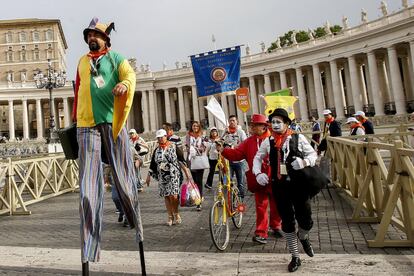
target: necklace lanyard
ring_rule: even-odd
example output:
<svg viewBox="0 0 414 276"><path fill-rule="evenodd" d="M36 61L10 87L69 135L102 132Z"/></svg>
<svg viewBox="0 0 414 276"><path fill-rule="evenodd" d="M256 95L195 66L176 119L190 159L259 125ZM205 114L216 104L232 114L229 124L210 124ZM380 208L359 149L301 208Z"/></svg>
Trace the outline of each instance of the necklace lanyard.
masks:
<svg viewBox="0 0 414 276"><path fill-rule="evenodd" d="M89 62L91 66L91 72L94 76L98 76L99 72L98 73L99 65L99 64L101 60L104 56L105 55L101 55L101 56L96 59L97 60L90 59Z"/></svg>

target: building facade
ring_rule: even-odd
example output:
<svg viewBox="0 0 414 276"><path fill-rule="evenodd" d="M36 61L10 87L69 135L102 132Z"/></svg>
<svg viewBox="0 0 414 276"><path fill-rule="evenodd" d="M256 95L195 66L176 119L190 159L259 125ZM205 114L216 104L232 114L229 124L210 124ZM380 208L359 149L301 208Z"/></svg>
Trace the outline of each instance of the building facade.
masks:
<svg viewBox="0 0 414 276"><path fill-rule="evenodd" d="M402 0L403 5L399 11L389 14L383 10L383 17L370 21L361 13L361 24L350 28L345 18L343 22L343 30L336 35L330 34L320 38L266 52L264 47L261 53L251 55L248 49L241 60L241 86L250 88L251 108L246 117L236 106L235 95L222 95L216 96L221 103L226 114L236 114L242 126L250 114L264 111L265 103L261 96L266 93L288 87L293 87L293 94L300 97L294 109L297 117L306 122L310 116L321 117L323 109L330 108L340 120L362 109L371 116L402 115L414 111L414 6L409 6ZM47 135L49 120L49 93L45 90L36 89L33 79L33 73L40 69L46 73L48 57L52 59L55 68L65 70L66 66L65 57L66 44L59 20L22 20L0 21L0 63L0 135L8 137L12 140L18 137L25 139L44 139ZM213 117L204 107L207 103L208 98L198 98L193 73L189 63L176 64L176 69L152 72L149 67L142 65L136 68L135 61L131 60L137 73L137 83L133 105L127 124L129 128L134 128L141 132L152 132L161 127L163 122L172 122L178 130L185 131L191 120L200 120L205 127L214 125ZM65 127L71 124L71 113L73 102L73 91L70 81L66 86L53 91L52 111L55 115L57 127ZM48 54L50 43L52 47L52 54ZM39 61L35 49L39 49ZM8 57L11 48L13 55Z"/></svg>
<svg viewBox="0 0 414 276"><path fill-rule="evenodd" d="M47 72L49 58L52 63L52 67L57 71L66 71L66 53L67 45L60 21L56 19L19 19L15 20L0 20L0 135L5 136L13 140L17 138L25 139L34 138L43 139L49 123L49 91L36 89L33 76L40 71ZM56 115L58 127L71 116L69 110L65 110L66 105L73 101L69 96L73 97L73 92L70 85L64 89L54 91L53 111ZM68 116L64 116L64 110Z"/></svg>
<svg viewBox="0 0 414 276"><path fill-rule="evenodd" d="M402 115L414 111L414 76L413 72L414 56L414 8L404 2L400 10L391 14L383 9L383 16L375 20L368 21L365 14L361 14L361 23L354 27L349 27L346 18L343 19L343 30L335 35L331 34L287 47L277 49L269 53L264 50L262 53L250 55L248 50L241 60L241 87L249 87L252 107L248 114L264 111L265 103L260 95L286 87L293 87L293 94L299 97L295 110L297 117L306 122L310 116L321 117L323 109L330 108L340 120L361 109L371 116ZM137 77L137 88L133 111L130 116L129 125L143 132L153 132L166 121L174 123L181 130L185 130L191 120L201 120L206 125L214 125L213 117L204 108L208 99L198 99L192 68L185 63L182 68L153 72L141 65ZM238 116L239 122L244 123L246 117L236 106L235 95L220 95L218 99L227 115L234 114Z"/></svg>

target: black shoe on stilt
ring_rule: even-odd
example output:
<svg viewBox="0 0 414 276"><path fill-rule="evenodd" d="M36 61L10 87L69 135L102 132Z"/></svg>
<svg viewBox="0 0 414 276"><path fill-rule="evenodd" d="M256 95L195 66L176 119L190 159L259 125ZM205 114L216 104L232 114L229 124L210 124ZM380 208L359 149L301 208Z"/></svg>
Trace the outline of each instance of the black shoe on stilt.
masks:
<svg viewBox="0 0 414 276"><path fill-rule="evenodd" d="M82 276L89 276L89 266L87 261L86 263L82 263Z"/></svg>
<svg viewBox="0 0 414 276"><path fill-rule="evenodd" d="M301 265L301 261L299 257L292 257L291 261L288 266L288 271L291 272L295 272Z"/></svg>

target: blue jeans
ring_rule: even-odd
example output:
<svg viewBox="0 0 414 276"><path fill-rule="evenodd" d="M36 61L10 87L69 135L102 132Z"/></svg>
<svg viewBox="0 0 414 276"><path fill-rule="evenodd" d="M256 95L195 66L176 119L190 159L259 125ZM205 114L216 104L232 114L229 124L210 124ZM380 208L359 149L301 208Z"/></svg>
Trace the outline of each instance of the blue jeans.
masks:
<svg viewBox="0 0 414 276"><path fill-rule="evenodd" d="M243 175L244 171L244 167L243 162L230 162L230 174L232 179L234 174L236 175L237 182L237 186L239 190L239 196L242 198L244 198L245 192L245 187Z"/></svg>
<svg viewBox="0 0 414 276"><path fill-rule="evenodd" d="M110 174L109 179L111 186L111 196L114 203L116 207L116 208L119 212L119 214L123 216L124 214L123 210L119 197L119 195L116 189L113 179L112 174L111 176Z"/></svg>

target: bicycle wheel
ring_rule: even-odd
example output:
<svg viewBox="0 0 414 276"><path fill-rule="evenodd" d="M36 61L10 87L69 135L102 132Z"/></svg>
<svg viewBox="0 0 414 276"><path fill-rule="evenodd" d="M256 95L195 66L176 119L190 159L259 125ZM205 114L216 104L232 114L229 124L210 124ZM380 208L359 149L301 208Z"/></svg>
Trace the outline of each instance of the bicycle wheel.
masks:
<svg viewBox="0 0 414 276"><path fill-rule="evenodd" d="M214 244L218 250L223 251L225 250L229 242L230 236L230 232L229 225L226 212L225 213L224 207L221 201L216 201L211 208L209 221L210 227L210 233Z"/></svg>
<svg viewBox="0 0 414 276"><path fill-rule="evenodd" d="M239 195L239 192L237 187L233 187L232 192L231 205L232 203L232 210L230 211L234 212L234 216L233 214L232 219L234 226L238 229L240 229L242 225L243 213L239 212L238 207L241 202Z"/></svg>

